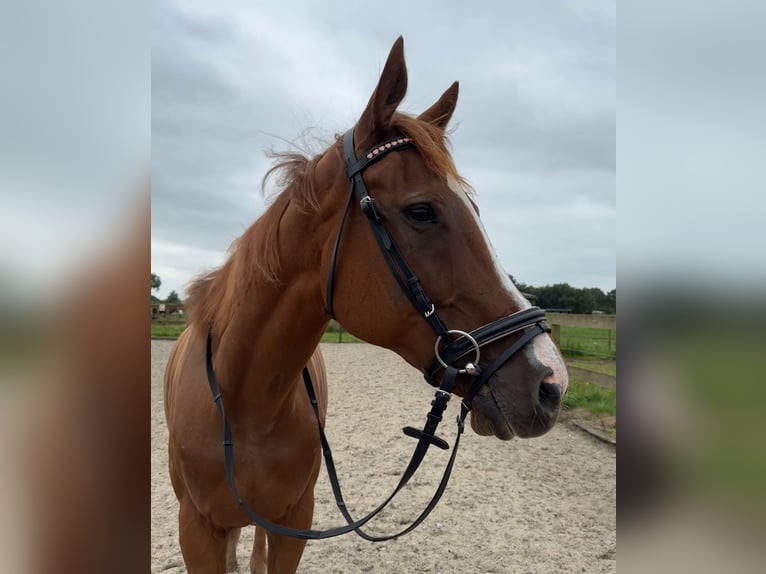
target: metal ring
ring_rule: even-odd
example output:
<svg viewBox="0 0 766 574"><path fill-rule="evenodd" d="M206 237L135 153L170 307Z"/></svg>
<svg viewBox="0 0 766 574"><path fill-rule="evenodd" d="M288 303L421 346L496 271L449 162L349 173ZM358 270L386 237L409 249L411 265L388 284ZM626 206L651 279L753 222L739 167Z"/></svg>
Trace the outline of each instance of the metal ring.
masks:
<svg viewBox="0 0 766 574"><path fill-rule="evenodd" d="M468 333L460 330L448 330L447 334L457 334L466 337L469 342L473 345L476 355L473 364L478 366L480 358L480 347L476 340ZM441 359L439 352L439 344L443 336L439 335L436 340L434 349L435 351L435 356L438 362L445 368L450 367ZM465 373L467 369L460 369L458 373Z"/></svg>

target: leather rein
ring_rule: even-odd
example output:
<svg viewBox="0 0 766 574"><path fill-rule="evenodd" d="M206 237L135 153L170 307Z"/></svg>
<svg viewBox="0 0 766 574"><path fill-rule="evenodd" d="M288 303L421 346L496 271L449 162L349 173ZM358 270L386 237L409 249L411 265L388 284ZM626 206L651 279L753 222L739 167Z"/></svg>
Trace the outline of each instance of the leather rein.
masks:
<svg viewBox="0 0 766 574"><path fill-rule="evenodd" d="M354 147L354 128L344 134L343 143L344 160L350 183L350 190L334 244L327 286L327 312L334 318L333 301L334 277L343 228L355 197L358 201L362 212L366 217L385 262L405 295L436 333L435 357L431 365L424 370L425 379L434 386L438 386L423 428L403 427L403 433L419 440L397 487L383 502L361 519L355 520L347 509L337 476L331 450L320 420L318 403L307 367L302 370L304 384L316 418L324 459L337 507L347 521L346 525L325 530L295 529L271 522L254 513L238 495L234 479L232 434L213 367L212 332L208 331L206 343L206 366L208 382L216 405L222 416L223 428L224 467L227 482L235 500L253 523L276 534L301 539L323 539L338 536L353 531L366 540L377 542L394 539L413 530L427 517L439 501L448 483L464 429L464 423L475 395L497 370L536 336L551 330L545 322L545 312L536 307L527 308L492 322L470 332L448 329L387 230L363 181L362 171L392 151L401 151L415 147L408 137L398 137L385 141L356 158ZM470 389L461 402L460 413L457 417L457 433L452 452L436 491L428 505L410 526L392 535L373 536L360 529L384 509L415 474L431 445L447 450L449 445L435 434L454 389L458 373L473 378ZM489 365L482 365L480 361L481 347L515 333L521 334L506 350ZM455 367L454 363L473 351L474 357L461 368ZM438 385L433 379L442 369L444 373Z"/></svg>

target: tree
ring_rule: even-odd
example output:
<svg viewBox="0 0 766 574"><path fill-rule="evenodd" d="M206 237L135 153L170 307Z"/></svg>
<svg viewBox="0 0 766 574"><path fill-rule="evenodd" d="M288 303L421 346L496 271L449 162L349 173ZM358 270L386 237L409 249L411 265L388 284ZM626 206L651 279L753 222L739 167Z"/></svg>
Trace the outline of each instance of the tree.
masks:
<svg viewBox="0 0 766 574"><path fill-rule="evenodd" d="M181 302L180 298L178 294L175 290L172 290L167 297L165 302L168 303L179 303Z"/></svg>
<svg viewBox="0 0 766 574"><path fill-rule="evenodd" d="M516 286L518 290L524 293L529 293L534 295L538 295L537 294L534 287L526 284L520 281L517 281L511 274L507 274L512 283Z"/></svg>
<svg viewBox="0 0 766 574"><path fill-rule="evenodd" d="M151 290L155 290L153 291L159 290L161 285L161 281L159 276L153 273L151 273Z"/></svg>
<svg viewBox="0 0 766 574"><path fill-rule="evenodd" d="M546 285L539 288L535 294L538 296L538 304L541 308L548 309L566 309L577 313L577 290L567 283L558 283L560 284Z"/></svg>
<svg viewBox="0 0 766 574"><path fill-rule="evenodd" d="M565 283L561 283L539 287L516 281L511 274L507 275L522 293L527 293L537 297L536 304L543 309L561 309L580 314L591 314L594 310L612 314L616 313L616 288L606 293L599 288L577 288Z"/></svg>

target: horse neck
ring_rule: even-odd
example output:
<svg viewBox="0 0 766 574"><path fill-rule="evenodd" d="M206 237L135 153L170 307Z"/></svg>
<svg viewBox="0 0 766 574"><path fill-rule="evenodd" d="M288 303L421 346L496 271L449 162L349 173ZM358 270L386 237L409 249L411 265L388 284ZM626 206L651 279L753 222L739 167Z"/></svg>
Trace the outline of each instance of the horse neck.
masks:
<svg viewBox="0 0 766 574"><path fill-rule="evenodd" d="M293 409L296 390L304 393L302 384L297 384L302 369L307 363L319 342L329 320L324 308L324 303L319 285L320 241L310 213L294 208L287 207L279 224L278 247L282 263L278 284L261 278L253 282L225 326L219 329L221 334L214 342L214 364L231 418L240 420L243 424L266 426ZM252 240L258 241L255 233Z"/></svg>

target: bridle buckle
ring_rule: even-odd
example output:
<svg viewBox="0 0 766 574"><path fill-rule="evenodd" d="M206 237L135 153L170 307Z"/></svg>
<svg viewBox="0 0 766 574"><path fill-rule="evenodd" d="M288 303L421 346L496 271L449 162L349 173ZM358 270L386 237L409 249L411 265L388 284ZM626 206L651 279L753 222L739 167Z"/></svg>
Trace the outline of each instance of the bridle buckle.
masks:
<svg viewBox="0 0 766 574"><path fill-rule="evenodd" d="M375 200L371 196L367 195L360 200L360 206L362 211L365 216L370 217L374 217L377 221L378 215L374 205Z"/></svg>

